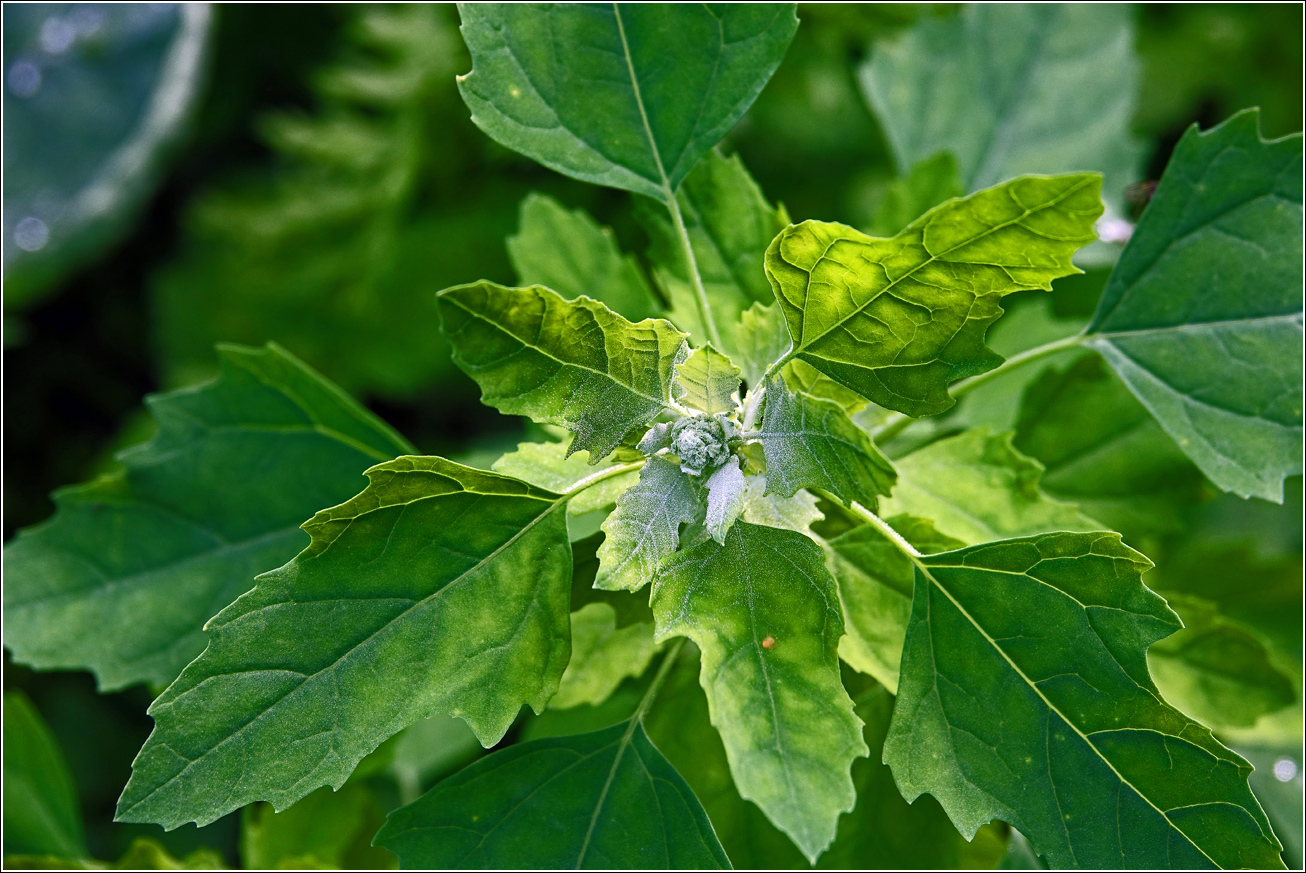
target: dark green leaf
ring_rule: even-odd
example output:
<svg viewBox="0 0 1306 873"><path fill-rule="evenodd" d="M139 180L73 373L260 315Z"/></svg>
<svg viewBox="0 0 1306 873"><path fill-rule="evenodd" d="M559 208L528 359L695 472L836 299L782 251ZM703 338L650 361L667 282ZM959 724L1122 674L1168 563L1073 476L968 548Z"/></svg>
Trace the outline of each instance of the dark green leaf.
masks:
<svg viewBox="0 0 1306 873"><path fill-rule="evenodd" d="M142 682L167 684L204 648L203 623L249 588L255 576L287 561L309 541L298 526L317 509L344 500L357 491L360 474L372 464L413 450L402 437L279 347L271 344L266 350L221 347L222 375L213 383L150 398L147 403L160 428L154 440L122 453L123 471L55 494L59 512L48 523L25 531L4 550L6 643L17 661L42 669L88 668L96 673L103 690Z"/></svg>
<svg viewBox="0 0 1306 873"><path fill-rule="evenodd" d="M601 526L607 537L597 551L600 563L594 587L607 590L637 591L652 580L658 568L678 547L680 525L697 521L704 511L704 499L698 484L675 463L660 455L650 458L641 471L639 481L618 498L615 510Z"/></svg>
<svg viewBox="0 0 1306 873"><path fill-rule="evenodd" d="M4 695L3 738L3 842L5 854L50 855L73 859L85 858L87 853L76 789L59 746L39 713L21 691L7 691Z"/></svg>
<svg viewBox="0 0 1306 873"><path fill-rule="evenodd" d="M584 735L527 741L494 753L440 783L421 799L391 814L375 841L398 854L405 868L728 869L730 865L702 808L685 781L650 742L641 724L633 721Z"/></svg>
<svg viewBox="0 0 1306 873"><path fill-rule="evenodd" d="M372 792L363 784L352 781L337 792L321 787L284 812L275 813L270 805L261 803L248 806L242 811L240 851L242 861L246 869L336 868L355 869L392 869L396 866L394 857L388 851L370 846L373 835L384 824L384 814Z"/></svg>
<svg viewBox="0 0 1306 873"><path fill-rule="evenodd" d="M709 539L671 558L659 573L651 596L660 640L676 634L690 637L702 651L701 682L707 694L713 723L720 730L740 796L753 801L814 861L834 839L838 815L854 807L856 796L849 769L854 759L867 754L859 721L840 682L837 647L843 628L837 594L818 546L800 533L736 522L722 546Z"/></svg>
<svg viewBox="0 0 1306 873"><path fill-rule="evenodd" d="M1055 866L1164 868L1279 867L1279 846L1262 811L1247 786L1248 764L1215 741L1208 730L1161 701L1147 670L1146 647L1180 628L1178 618L1138 578L1151 564L1110 533L1056 533L989 544L917 559L914 601L903 653L898 698L884 754L905 797L933 793L965 836L995 817L1011 823Z"/></svg>
<svg viewBox="0 0 1306 873"><path fill-rule="evenodd" d="M281 810L323 784L339 788L360 759L406 725L439 712L462 717L487 747L500 740L525 702L540 712L555 691L569 656L568 603L572 565L561 498L516 480L434 458L403 457L371 469L369 488L343 505L320 512L304 526L313 538L309 547L287 566L259 578L256 587L209 622L210 645L150 707L157 726L139 755L118 807L118 820L155 822L171 828L191 820L205 824L253 800L268 800Z"/></svg>
<svg viewBox="0 0 1306 873"><path fill-rule="evenodd" d="M748 4L684 6L657 4L504 4L460 4L463 35L472 53L473 72L459 78L459 87L476 124L495 140L551 168L584 181L621 188L667 201L692 168L734 125L752 103L781 60L798 25L793 4Z"/></svg>
<svg viewBox="0 0 1306 873"><path fill-rule="evenodd" d="M1258 113L1251 109L1204 133L1192 126L1176 148L1156 192L1110 278L1088 331L1087 344L1099 351L1177 443L1216 485L1244 497L1255 496L1282 502L1282 478L1302 471L1302 135L1266 142L1258 136Z"/></svg>
<svg viewBox="0 0 1306 873"><path fill-rule="evenodd" d="M788 228L773 241L766 254L766 270L794 342L790 353L871 401L913 416L939 413L953 405L946 388L950 381L989 370L1002 360L982 344L986 328L1001 315L1000 297L1018 290L1049 289L1053 279L1076 272L1069 259L1074 251L1094 238L1093 223L1101 213L1100 178L1086 173L1046 177L1023 177L933 209L891 239L876 239L839 224L809 221Z"/></svg>
<svg viewBox="0 0 1306 873"><path fill-rule="evenodd" d="M737 395L741 381L741 370L732 364L731 360L708 345L695 351L682 363L676 367L676 382L679 401L695 409L710 414L733 412L738 403Z"/></svg>
<svg viewBox="0 0 1306 873"><path fill-rule="evenodd" d="M488 281L446 289L438 294L444 329L453 345L455 362L482 387L482 401L507 413L526 415L537 421L566 427L576 434L568 452L587 451L592 464L607 456L631 430L648 425L671 401L673 369L688 354L683 335L667 321L650 319L634 324L588 297L569 302L545 287L510 289Z"/></svg>

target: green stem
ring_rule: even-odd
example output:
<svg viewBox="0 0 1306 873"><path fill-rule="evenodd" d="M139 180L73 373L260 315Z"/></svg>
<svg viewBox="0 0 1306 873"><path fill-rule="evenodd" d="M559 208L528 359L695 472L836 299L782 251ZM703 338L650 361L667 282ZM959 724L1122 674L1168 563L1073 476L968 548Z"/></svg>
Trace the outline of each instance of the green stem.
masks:
<svg viewBox="0 0 1306 873"><path fill-rule="evenodd" d="M921 553L917 550L903 537L875 513L867 509L855 500L845 506L852 514L874 527L910 558L915 559L921 557ZM845 505L841 500L824 489L816 488L809 488L813 493L826 500L839 505Z"/></svg>
<svg viewBox="0 0 1306 873"><path fill-rule="evenodd" d="M707 296L698 268L696 258L677 199L664 177L664 195L683 249L700 316L709 340L718 351L723 351L724 347L712 314Z"/></svg>
<svg viewBox="0 0 1306 873"><path fill-rule="evenodd" d="M560 496L559 502L566 502L588 488L602 481L627 472L640 469L646 462L641 460L619 465L601 470L576 482Z"/></svg>
<svg viewBox="0 0 1306 873"><path fill-rule="evenodd" d="M660 665L658 671L631 718L631 724L627 731L627 735L633 732L634 725L641 721L644 715L650 706L656 693L673 666L686 640L686 637L680 637L673 643Z"/></svg>

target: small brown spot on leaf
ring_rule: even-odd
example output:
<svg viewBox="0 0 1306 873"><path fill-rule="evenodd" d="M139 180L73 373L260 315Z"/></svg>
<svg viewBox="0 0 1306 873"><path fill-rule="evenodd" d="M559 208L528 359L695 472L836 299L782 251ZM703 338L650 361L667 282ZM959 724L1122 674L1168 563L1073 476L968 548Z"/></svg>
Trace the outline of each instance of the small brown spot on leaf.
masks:
<svg viewBox="0 0 1306 873"><path fill-rule="evenodd" d="M768 650L773 648L775 644L775 640L774 637L768 636L762 641L762 647Z"/></svg>

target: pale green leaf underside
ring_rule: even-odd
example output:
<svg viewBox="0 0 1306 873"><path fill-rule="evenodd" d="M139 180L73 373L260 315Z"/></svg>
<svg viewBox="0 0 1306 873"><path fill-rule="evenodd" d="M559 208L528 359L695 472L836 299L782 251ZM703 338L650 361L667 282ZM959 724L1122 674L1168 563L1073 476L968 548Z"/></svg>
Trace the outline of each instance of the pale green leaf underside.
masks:
<svg viewBox="0 0 1306 873"><path fill-rule="evenodd" d="M658 568L678 547L680 526L698 521L704 510L704 499L699 485L673 461L659 455L650 458L640 472L640 481L620 495L614 510L601 525L606 537L598 552L600 564L594 587L602 589L636 591L652 580Z"/></svg>
<svg viewBox="0 0 1306 873"><path fill-rule="evenodd" d="M1146 648L1177 630L1180 624L1163 600L1143 586L1138 576L1151 565L1111 533L1056 533L977 546L918 559L912 612L903 653L897 703L884 754L905 797L934 794L964 835L995 817L1011 823L1055 866L1161 868L1280 867L1279 845L1247 784L1248 764L1214 740L1209 731L1160 700L1147 670Z"/></svg>
<svg viewBox="0 0 1306 873"><path fill-rule="evenodd" d="M622 723L598 732L522 742L490 755L440 783L421 799L392 813L375 841L398 854L405 869L729 869L730 865L704 810L687 784L649 740L642 725Z"/></svg>
<svg viewBox="0 0 1306 873"><path fill-rule="evenodd" d="M912 416L940 413L953 404L946 387L952 381L990 369L1002 360L984 345L984 332L1001 314L1000 297L1019 290L1050 289L1052 279L1078 272L1069 259L1075 250L1094 239L1093 223L1101 213L1100 177L1091 173L1044 177L1026 176L939 206L890 239L875 239L843 225L811 221L792 226L775 238L766 254L766 271L794 342L791 354L869 400Z"/></svg>
<svg viewBox="0 0 1306 873"><path fill-rule="evenodd" d="M702 653L700 680L707 694L712 722L721 734L740 795L755 802L775 825L789 835L812 861L834 840L838 815L854 807L856 796L849 770L853 760L868 753L853 706L840 682L837 647L843 628L837 595L818 546L800 533L736 522L722 546L709 539L676 555L662 568L651 595L659 639L682 634L695 641Z"/></svg>
<svg viewBox="0 0 1306 873"><path fill-rule="evenodd" d="M1013 449L1011 432L996 435L981 427L938 441L896 461L899 478L891 496L881 503L882 512L889 514L903 513L931 519L939 532L969 545L1052 531L1088 531L1100 529L1102 525L1081 513L1075 505L1054 500L1040 490L1041 464Z"/></svg>
<svg viewBox="0 0 1306 873"><path fill-rule="evenodd" d="M1258 136L1258 112L1249 109L1206 133L1192 126L1175 149L1158 188L1110 278L1088 332L1087 344L1099 351L1177 443L1217 486L1237 494L1282 502L1282 478L1302 471L1302 135L1266 142Z"/></svg>
<svg viewBox="0 0 1306 873"><path fill-rule="evenodd" d="M634 324L588 297L567 301L546 287L508 288L487 281L441 290L439 300L444 330L453 346L455 363L481 385L483 402L504 412L529 416L536 421L566 427L576 435L568 451L587 451L592 464L607 456L630 431L648 425L664 409L670 407L673 369L687 354L683 334L663 319L648 319Z"/></svg>
<svg viewBox="0 0 1306 873"><path fill-rule="evenodd" d="M50 521L24 531L4 549L5 643L17 661L41 669L90 669L103 690L111 690L142 682L168 684L204 647L203 623L251 587L254 576L283 564L309 542L299 525L321 507L335 504L356 493L366 467L413 450L398 434L281 348L271 345L264 349L221 346L222 373L214 382L146 399L160 430L155 438L122 454L123 472L55 493L57 512Z"/></svg>
<svg viewBox="0 0 1306 873"><path fill-rule="evenodd" d="M737 406L736 396L741 384L741 370L732 364L731 360L708 345L696 350L682 363L676 367L676 382L679 402L702 412L711 414L732 412Z"/></svg>
<svg viewBox="0 0 1306 873"><path fill-rule="evenodd" d="M306 526L312 544L287 566L258 578L255 588L208 622L209 646L149 708L157 726L134 762L132 777L118 803L118 819L175 827L190 820L205 824L256 799L284 808L322 785L341 786L359 760L404 726L439 712L462 717L487 747L500 739L525 703L540 712L555 691L568 659L571 558L562 503L556 495L506 477L427 457L403 457L370 469L368 488L343 505L320 512Z"/></svg>
<svg viewBox="0 0 1306 873"><path fill-rule="evenodd" d="M793 4L495 4L460 4L462 33L472 54L473 72L459 78L459 88L477 126L499 142L573 178L648 195L664 202L697 163L739 120L778 66L798 25Z"/></svg>
<svg viewBox="0 0 1306 873"><path fill-rule="evenodd" d="M623 680L643 673L655 652L652 624L638 623L618 628L616 611L608 603L589 603L570 615L572 650L566 671L562 675L557 693L549 701L549 708L560 709L586 704L597 704L606 700Z"/></svg>
<svg viewBox="0 0 1306 873"><path fill-rule="evenodd" d="M708 493L704 523L707 532L716 542L723 544L730 528L744 511L746 506L748 485L737 457L732 457L709 476L705 485Z"/></svg>

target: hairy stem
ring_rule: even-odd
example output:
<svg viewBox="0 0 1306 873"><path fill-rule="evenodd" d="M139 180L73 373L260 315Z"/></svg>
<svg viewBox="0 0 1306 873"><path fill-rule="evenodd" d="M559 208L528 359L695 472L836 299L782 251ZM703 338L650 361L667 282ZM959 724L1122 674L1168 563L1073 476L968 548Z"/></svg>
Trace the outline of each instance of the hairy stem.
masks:
<svg viewBox="0 0 1306 873"><path fill-rule="evenodd" d="M646 462L642 460L619 465L601 470L578 481L560 496L560 502L566 502L588 488L602 481L624 473L640 469Z"/></svg>
<svg viewBox="0 0 1306 873"><path fill-rule="evenodd" d="M847 507L851 513L874 527L910 558L915 559L921 557L921 553L916 549L901 535L876 514L855 501L851 501ZM821 489L812 489L823 498L842 505L841 501Z"/></svg>

